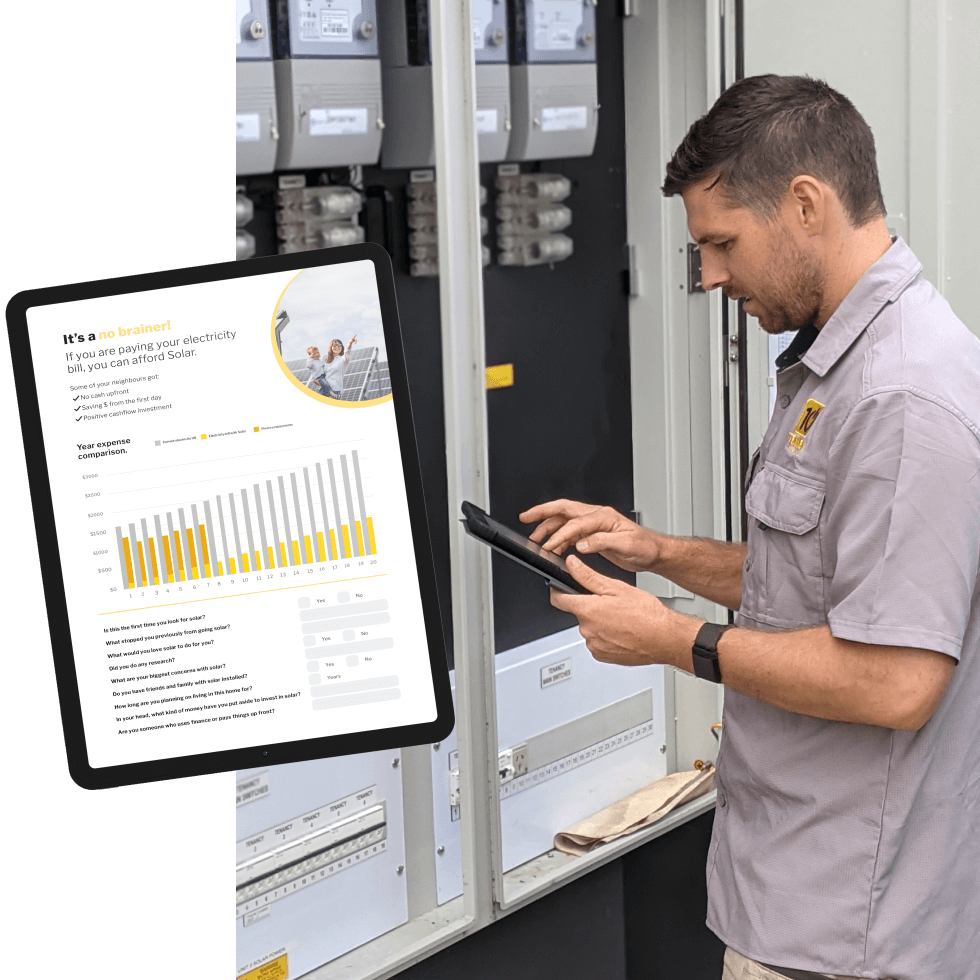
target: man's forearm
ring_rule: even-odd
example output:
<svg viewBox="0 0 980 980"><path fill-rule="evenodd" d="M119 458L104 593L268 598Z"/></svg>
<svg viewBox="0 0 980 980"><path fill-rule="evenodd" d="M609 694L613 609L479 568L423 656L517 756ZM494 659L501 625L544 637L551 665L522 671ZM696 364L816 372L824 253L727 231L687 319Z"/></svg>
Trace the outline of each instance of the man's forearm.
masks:
<svg viewBox="0 0 980 980"><path fill-rule="evenodd" d="M724 686L788 711L829 720L872 725L901 730L917 730L929 719L939 702L955 663L952 658L935 652L911 648L864 644L835 638L826 626L787 632L765 632L739 628L724 633L718 644L719 665ZM673 666L693 673L691 649L700 622L675 615Z"/></svg>
<svg viewBox="0 0 980 980"><path fill-rule="evenodd" d="M740 607L742 588L742 573L746 552L745 544L714 541L710 539L673 537L651 532L658 540L658 556L650 570L668 579L683 588L711 601L736 611Z"/></svg>

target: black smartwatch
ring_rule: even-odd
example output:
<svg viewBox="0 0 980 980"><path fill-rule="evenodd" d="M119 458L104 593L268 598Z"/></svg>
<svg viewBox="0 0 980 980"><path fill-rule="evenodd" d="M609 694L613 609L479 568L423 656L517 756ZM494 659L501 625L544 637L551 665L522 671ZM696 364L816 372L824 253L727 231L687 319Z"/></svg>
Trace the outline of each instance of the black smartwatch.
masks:
<svg viewBox="0 0 980 980"><path fill-rule="evenodd" d="M718 661L717 644L722 634L733 626L728 624L720 625L706 622L699 630L692 649L694 673L697 677L717 683L721 683L722 677Z"/></svg>

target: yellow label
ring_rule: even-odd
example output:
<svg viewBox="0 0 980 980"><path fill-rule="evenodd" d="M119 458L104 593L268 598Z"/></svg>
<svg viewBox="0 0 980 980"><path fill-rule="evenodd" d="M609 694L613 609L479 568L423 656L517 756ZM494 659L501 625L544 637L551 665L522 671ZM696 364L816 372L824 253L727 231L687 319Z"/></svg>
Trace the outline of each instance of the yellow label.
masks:
<svg viewBox="0 0 980 980"><path fill-rule="evenodd" d="M791 455L798 455L805 445L807 436L825 405L813 399L809 399L806 403L793 430L789 434L786 449Z"/></svg>
<svg viewBox="0 0 980 980"><path fill-rule="evenodd" d="M288 953L283 955L239 976L236 980L288 980Z"/></svg>
<svg viewBox="0 0 980 980"><path fill-rule="evenodd" d="M254 426L253 429L254 432L258 432L260 431L260 427L258 426Z"/></svg>
<svg viewBox="0 0 980 980"><path fill-rule="evenodd" d="M513 363L486 367L486 388L491 389L514 386L514 372Z"/></svg>

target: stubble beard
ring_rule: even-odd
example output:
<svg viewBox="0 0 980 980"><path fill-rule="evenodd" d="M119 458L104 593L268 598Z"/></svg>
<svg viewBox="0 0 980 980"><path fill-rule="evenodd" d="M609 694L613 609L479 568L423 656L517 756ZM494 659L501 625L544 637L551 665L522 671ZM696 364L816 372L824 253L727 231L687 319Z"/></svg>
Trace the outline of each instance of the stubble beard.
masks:
<svg viewBox="0 0 980 980"><path fill-rule="evenodd" d="M826 274L817 258L796 246L786 231L772 244L770 268L782 270L779 279L769 279L766 291L776 299L759 319L760 326L767 333L773 335L818 325L825 290Z"/></svg>

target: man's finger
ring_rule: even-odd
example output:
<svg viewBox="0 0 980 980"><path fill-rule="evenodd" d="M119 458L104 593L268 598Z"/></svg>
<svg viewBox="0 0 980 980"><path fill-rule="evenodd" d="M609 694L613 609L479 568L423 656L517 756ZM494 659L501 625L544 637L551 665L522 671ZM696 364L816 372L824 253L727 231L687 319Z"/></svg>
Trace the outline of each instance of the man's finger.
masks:
<svg viewBox="0 0 980 980"><path fill-rule="evenodd" d="M550 601L552 606L562 611L567 612L578 617L582 610L583 603L591 601L592 597L563 592L557 589L551 588L550 593Z"/></svg>
<svg viewBox="0 0 980 980"><path fill-rule="evenodd" d="M544 520L529 536L529 540L540 543L548 537L555 531L562 526L564 522L564 518L558 517L554 517Z"/></svg>
<svg viewBox="0 0 980 980"><path fill-rule="evenodd" d="M564 499L558 499L539 504L520 514L519 518L522 523L534 523L552 517L562 517L567 519L587 508L587 505Z"/></svg>
<svg viewBox="0 0 980 980"><path fill-rule="evenodd" d="M611 595L618 594L623 585L620 581L603 575L595 571L574 555L570 555L565 561L568 569L577 582L582 585L595 595Z"/></svg>

